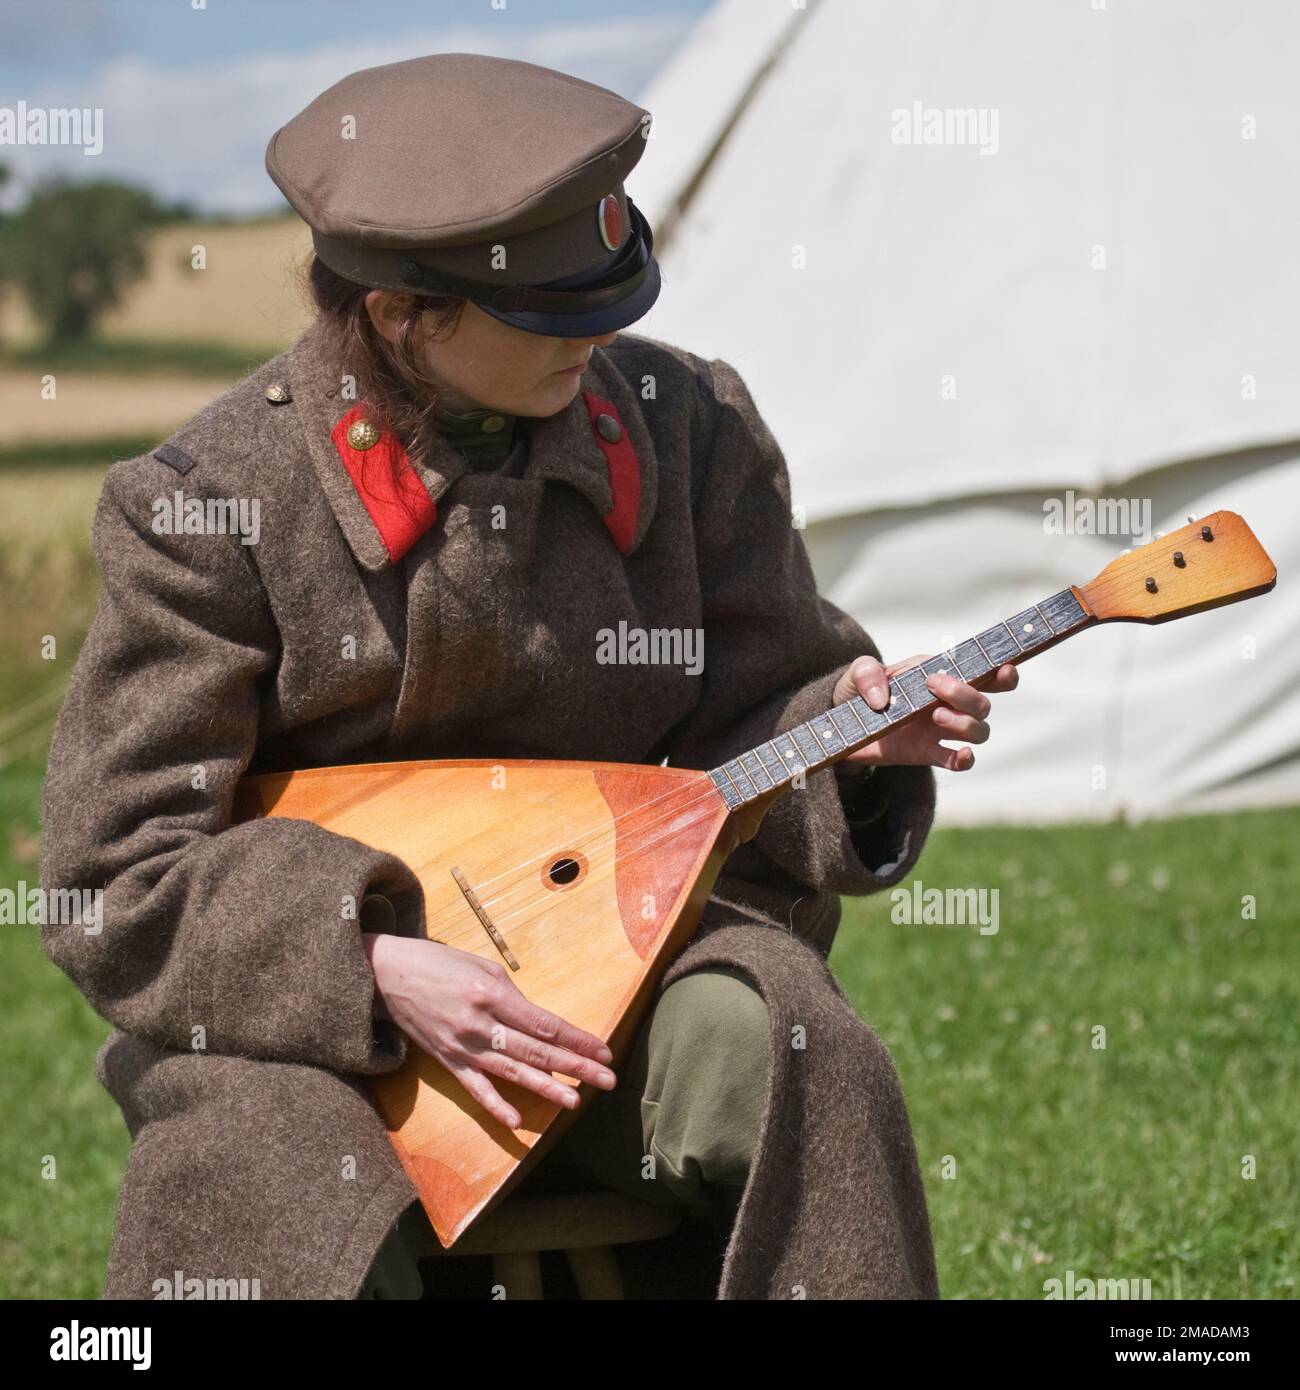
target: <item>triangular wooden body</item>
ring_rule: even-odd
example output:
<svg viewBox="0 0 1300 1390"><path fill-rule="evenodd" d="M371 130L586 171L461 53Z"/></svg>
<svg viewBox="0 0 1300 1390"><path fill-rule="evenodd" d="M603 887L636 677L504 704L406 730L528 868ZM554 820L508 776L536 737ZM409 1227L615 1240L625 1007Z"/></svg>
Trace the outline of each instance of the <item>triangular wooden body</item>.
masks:
<svg viewBox="0 0 1300 1390"><path fill-rule="evenodd" d="M527 998L608 1042L618 1068L663 970L693 933L721 865L741 834L707 772L634 764L482 759L354 765L251 777L242 784L236 813L243 819L263 815L299 818L397 856L415 872L424 890L428 936L506 965L508 961L464 891L467 886L518 966L510 976ZM513 1133L488 1116L443 1067L412 1046L404 1067L371 1083L394 1145L442 1244L448 1247L522 1175L521 1163L556 1140L574 1114L506 1082L494 1082L525 1120ZM583 1104L598 1091L582 1086Z"/></svg>

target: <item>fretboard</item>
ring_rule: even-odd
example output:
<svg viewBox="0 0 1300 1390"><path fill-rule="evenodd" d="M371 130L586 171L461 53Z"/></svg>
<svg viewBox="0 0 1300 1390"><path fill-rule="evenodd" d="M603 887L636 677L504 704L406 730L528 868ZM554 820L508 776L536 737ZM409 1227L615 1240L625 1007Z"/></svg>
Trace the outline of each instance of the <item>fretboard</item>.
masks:
<svg viewBox="0 0 1300 1390"><path fill-rule="evenodd" d="M915 667L896 673L889 682L890 703L885 710L875 711L859 694L713 769L709 775L733 810L792 782L798 775L823 769L893 730L940 701L926 686L928 675L948 672L973 683L1008 662L1020 662L1093 621L1068 588Z"/></svg>

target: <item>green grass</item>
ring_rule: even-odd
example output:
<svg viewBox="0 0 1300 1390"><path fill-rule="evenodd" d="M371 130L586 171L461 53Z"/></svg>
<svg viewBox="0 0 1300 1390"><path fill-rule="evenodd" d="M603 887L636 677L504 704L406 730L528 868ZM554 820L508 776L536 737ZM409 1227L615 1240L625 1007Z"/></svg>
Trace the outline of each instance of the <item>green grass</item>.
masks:
<svg viewBox="0 0 1300 1390"><path fill-rule="evenodd" d="M92 338L66 345L26 345L0 349L0 367L48 372L60 371L127 375L163 373L179 376L202 376L240 378L280 352L280 347L176 339L114 338Z"/></svg>
<svg viewBox="0 0 1300 1390"><path fill-rule="evenodd" d="M1048 1278L1151 1279L1153 1297L1294 1298L1300 1198L1295 1119L1300 1109L1300 907L1296 896L1300 808L1142 824L1030 829L951 830L933 835L915 875L927 886L999 889L999 931L983 936L975 926L895 925L889 895L848 903L831 963L850 996L890 1047L904 1084L926 1183L945 1297L1042 1299ZM1256 898L1257 919L1242 918L1245 895ZM1242 1178L1243 1156L1255 1158L1256 1178ZM1096 1027L1106 1029L1104 1051L1092 1046ZM941 1176L946 1156L955 1163L955 1176Z"/></svg>
<svg viewBox="0 0 1300 1390"><path fill-rule="evenodd" d="M1155 1297L1293 1298L1300 1184L1293 1124L1300 1100L1297 1010L1297 916L1290 851L1300 838L1300 809L1151 824L936 832L917 871L926 886L999 888L999 931L982 937L975 928L891 924L889 896L849 903L831 963L859 1008L890 1046L904 1083L928 1191L943 1294L950 1298L1040 1298L1052 1277L1151 1279ZM41 954L33 929L12 926L0 934L0 1114L0 1172L0 1298L94 1296L102 1286L116 1191L129 1144L115 1106L93 1080L91 1061L108 1028ZM3 882L33 881L41 750L7 770L0 782ZM1241 919L1241 895L1256 895L1258 920ZM1256 1179L1240 1176L1245 1154L1256 1156ZM46 1154L57 1160L56 1180L40 1176ZM1107 1029L1106 1050L1092 1048L1092 1028ZM956 1177L940 1176L947 1155L956 1161Z"/></svg>
<svg viewBox="0 0 1300 1390"><path fill-rule="evenodd" d="M23 751L41 735L35 719L44 707L24 712L19 708L66 682L93 608L98 580L91 548L91 520L107 466L104 459L50 470L27 465L0 469L0 688L0 769L4 768L16 745Z"/></svg>
<svg viewBox="0 0 1300 1390"><path fill-rule="evenodd" d="M93 1077L93 1056L108 1031L75 989L41 954L36 928L10 925L0 928L0 1079L0 1169L7 1177L0 1191L0 1298L96 1297L101 1293L111 1237L115 1196L130 1145L117 1108ZM40 778L38 759L30 758L0 774L0 823L3 827L3 884L10 887L37 879L34 846ZM53 1177L42 1175L52 1158Z"/></svg>

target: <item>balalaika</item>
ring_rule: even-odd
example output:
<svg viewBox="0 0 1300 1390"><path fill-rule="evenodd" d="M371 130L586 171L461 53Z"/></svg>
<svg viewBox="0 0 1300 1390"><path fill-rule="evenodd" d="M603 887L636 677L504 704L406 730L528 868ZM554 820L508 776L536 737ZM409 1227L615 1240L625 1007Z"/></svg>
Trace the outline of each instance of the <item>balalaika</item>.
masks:
<svg viewBox="0 0 1300 1390"><path fill-rule="evenodd" d="M1067 588L892 679L888 709L878 712L857 696L707 771L658 766L538 760L436 760L319 768L244 779L236 805L240 820L262 815L304 819L401 858L424 887L426 930L431 939L505 963L527 998L606 1041L619 1067L660 976L692 935L723 862L737 845L753 837L770 803L803 779L914 719L936 701L925 685L928 674L947 671L979 686L1003 663L1018 663L1101 621L1167 621L1269 591L1275 583L1275 568L1243 519L1221 511L1116 558L1089 584ZM490 1118L442 1066L413 1046L404 1067L371 1083L394 1146L444 1247L449 1247L518 1180L577 1114L494 1077L493 1082L524 1119L516 1132ZM597 1090L586 1083L579 1089L584 1105Z"/></svg>

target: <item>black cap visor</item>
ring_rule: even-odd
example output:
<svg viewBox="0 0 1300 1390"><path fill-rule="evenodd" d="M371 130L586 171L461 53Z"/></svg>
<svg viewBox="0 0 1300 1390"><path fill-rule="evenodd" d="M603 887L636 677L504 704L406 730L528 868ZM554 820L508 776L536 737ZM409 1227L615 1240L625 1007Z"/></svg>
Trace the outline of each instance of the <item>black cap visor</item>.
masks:
<svg viewBox="0 0 1300 1390"><path fill-rule="evenodd" d="M570 338L599 337L627 326L644 316L657 300L661 286L659 267L653 255L653 232L640 210L628 199L634 233L611 261L593 271L542 285L491 287L460 282L460 292L493 317L521 330L547 336Z"/></svg>

